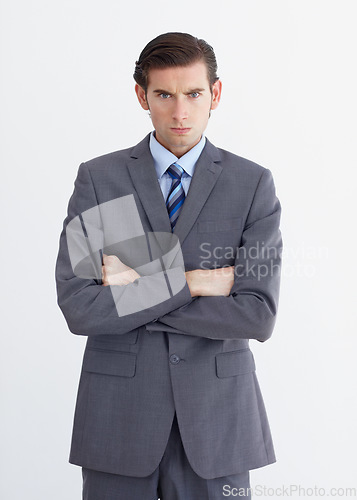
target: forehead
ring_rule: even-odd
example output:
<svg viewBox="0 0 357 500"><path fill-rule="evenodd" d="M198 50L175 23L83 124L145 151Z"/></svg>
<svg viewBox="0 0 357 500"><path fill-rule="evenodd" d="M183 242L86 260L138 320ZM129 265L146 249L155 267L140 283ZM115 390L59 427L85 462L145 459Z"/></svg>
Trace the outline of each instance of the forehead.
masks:
<svg viewBox="0 0 357 500"><path fill-rule="evenodd" d="M149 70L148 79L148 89L153 90L158 88L167 90L181 88L179 89L196 88L200 87L209 89L209 85L207 67L203 61L199 61L187 66L179 66L163 68L154 68Z"/></svg>

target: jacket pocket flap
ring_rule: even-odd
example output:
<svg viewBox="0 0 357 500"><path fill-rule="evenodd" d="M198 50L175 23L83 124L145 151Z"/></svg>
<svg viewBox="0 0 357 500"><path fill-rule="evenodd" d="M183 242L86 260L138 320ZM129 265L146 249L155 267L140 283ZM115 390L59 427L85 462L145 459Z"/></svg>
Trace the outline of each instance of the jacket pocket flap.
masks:
<svg viewBox="0 0 357 500"><path fill-rule="evenodd" d="M132 377L135 375L136 367L136 354L128 352L114 351L116 352L101 350L87 348L84 355L83 364L83 370L88 372L97 373L108 375L128 377Z"/></svg>
<svg viewBox="0 0 357 500"><path fill-rule="evenodd" d="M110 351L123 351L128 352L128 344L134 344L137 342L139 329L137 329L125 334L115 335L103 335L89 336L86 344L88 349L96 349Z"/></svg>
<svg viewBox="0 0 357 500"><path fill-rule="evenodd" d="M249 348L240 350L235 351L225 352L216 355L216 371L217 377L221 378L234 376L241 375L255 371L255 364L253 355Z"/></svg>

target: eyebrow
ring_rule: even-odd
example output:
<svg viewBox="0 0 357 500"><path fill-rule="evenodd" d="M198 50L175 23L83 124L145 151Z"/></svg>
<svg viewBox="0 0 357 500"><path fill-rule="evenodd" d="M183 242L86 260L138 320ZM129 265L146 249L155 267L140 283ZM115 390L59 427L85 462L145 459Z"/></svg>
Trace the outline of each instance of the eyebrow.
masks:
<svg viewBox="0 0 357 500"><path fill-rule="evenodd" d="M194 88L196 89L192 89L187 92L184 93L186 94L190 94L192 93L205 91L207 89L201 88ZM161 94L161 93L166 94L172 94L171 92L163 89L156 89L152 92L154 93Z"/></svg>

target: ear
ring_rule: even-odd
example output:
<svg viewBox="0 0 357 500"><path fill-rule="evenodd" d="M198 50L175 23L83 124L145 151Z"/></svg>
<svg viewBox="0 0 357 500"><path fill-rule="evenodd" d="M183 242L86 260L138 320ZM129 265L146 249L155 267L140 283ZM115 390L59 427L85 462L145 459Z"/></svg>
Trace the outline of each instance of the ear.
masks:
<svg viewBox="0 0 357 500"><path fill-rule="evenodd" d="M212 89L212 95L211 110L212 110L216 109L220 101L222 89L222 84L221 80L218 80L213 84Z"/></svg>
<svg viewBox="0 0 357 500"><path fill-rule="evenodd" d="M141 106L144 110L149 110L149 107L146 98L145 91L142 87L137 84L135 86L135 91L139 102Z"/></svg>

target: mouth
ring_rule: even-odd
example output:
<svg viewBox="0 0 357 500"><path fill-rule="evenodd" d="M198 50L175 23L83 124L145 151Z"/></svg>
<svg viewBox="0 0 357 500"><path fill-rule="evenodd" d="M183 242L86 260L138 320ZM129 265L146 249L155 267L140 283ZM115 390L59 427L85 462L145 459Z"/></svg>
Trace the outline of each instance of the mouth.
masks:
<svg viewBox="0 0 357 500"><path fill-rule="evenodd" d="M192 129L190 128L171 128L171 131L177 134L183 134L187 133Z"/></svg>

